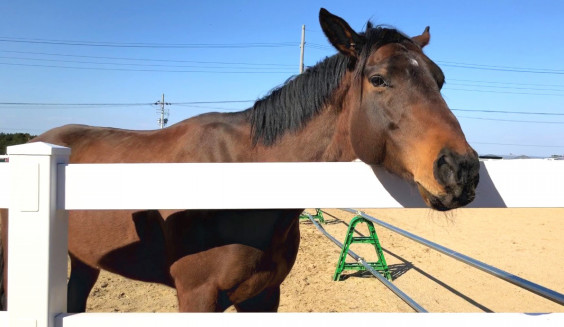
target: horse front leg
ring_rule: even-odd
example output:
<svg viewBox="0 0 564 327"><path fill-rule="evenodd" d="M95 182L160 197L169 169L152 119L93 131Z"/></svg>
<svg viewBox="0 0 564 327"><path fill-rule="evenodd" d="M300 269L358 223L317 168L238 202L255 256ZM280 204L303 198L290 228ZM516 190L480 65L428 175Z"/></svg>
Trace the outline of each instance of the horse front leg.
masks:
<svg viewBox="0 0 564 327"><path fill-rule="evenodd" d="M238 312L277 312L279 306L280 298L280 286L268 288L263 291L257 295L242 302L238 303L234 305Z"/></svg>
<svg viewBox="0 0 564 327"><path fill-rule="evenodd" d="M177 293L178 303L180 312L223 312L232 304L224 291L220 291L217 281L217 277L218 271L205 259L197 256L193 257L187 256L175 262L171 267L171 273Z"/></svg>
<svg viewBox="0 0 564 327"><path fill-rule="evenodd" d="M193 289L187 289L184 287L177 287L177 293L179 308L179 312L223 312L232 304L227 297L224 292L219 291L215 285L205 284Z"/></svg>

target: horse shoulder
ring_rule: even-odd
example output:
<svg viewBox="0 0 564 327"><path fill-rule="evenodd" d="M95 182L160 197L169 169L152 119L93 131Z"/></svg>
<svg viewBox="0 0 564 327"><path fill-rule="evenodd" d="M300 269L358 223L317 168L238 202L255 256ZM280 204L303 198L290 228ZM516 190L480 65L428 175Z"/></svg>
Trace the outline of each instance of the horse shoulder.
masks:
<svg viewBox="0 0 564 327"><path fill-rule="evenodd" d="M227 162L250 161L251 148L250 125L245 121L237 117L227 116L223 114L208 114L192 118L185 122L186 126L182 151L183 161L192 162Z"/></svg>

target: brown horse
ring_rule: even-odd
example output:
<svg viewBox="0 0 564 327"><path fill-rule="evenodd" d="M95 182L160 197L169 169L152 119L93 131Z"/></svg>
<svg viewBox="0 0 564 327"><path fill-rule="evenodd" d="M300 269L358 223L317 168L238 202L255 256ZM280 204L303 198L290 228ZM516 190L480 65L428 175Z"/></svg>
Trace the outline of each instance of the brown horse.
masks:
<svg viewBox="0 0 564 327"><path fill-rule="evenodd" d="M191 118L162 130L136 131L73 125L53 129L34 139L72 148L70 163L201 162L339 161L351 161L358 158L369 164L379 165L417 185L425 202L433 209L448 210L465 205L473 200L478 180L478 156L467 142L459 124L440 94L445 77L439 67L421 51L430 39L428 27L421 36L410 38L394 29L373 26L370 22L364 32L356 33L344 20L321 8L319 17L322 29L339 53L320 62L273 91L248 110L235 113L210 113ZM88 296L101 268L133 279L164 284L177 289L180 311L223 311L233 304L238 311L276 311L279 303L280 285L290 271L296 258L300 236L298 218L302 209L284 210L266 210L118 211L69 211L69 250L71 261L71 274L68 286L68 312L85 311ZM7 215L5 210L2 215L4 248L5 248Z"/></svg>

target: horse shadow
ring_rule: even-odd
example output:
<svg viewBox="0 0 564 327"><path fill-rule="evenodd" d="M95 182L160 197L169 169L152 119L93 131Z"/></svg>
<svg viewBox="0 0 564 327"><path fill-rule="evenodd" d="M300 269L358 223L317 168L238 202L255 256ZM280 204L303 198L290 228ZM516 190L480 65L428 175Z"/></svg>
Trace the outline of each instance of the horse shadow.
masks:
<svg viewBox="0 0 564 327"><path fill-rule="evenodd" d="M422 208L427 207L421 197L417 188L413 183L409 183L379 166L371 165L371 168L379 181L389 194L400 204L405 208ZM476 198L470 204L465 207L469 208L506 208L507 206L495 185L483 161L480 161L480 179L476 191Z"/></svg>
<svg viewBox="0 0 564 327"><path fill-rule="evenodd" d="M179 259L191 255L205 253L210 250L227 246L238 246L240 250L246 253L272 251L272 240L278 240L286 235L284 232L291 227L293 218L285 218L280 210L272 209L242 209L238 210L182 210L163 217L159 210L144 210L131 213L131 221L134 226L138 240L127 245L108 252L99 261L100 265L105 269L126 277L148 282L156 282L172 286L173 282L169 273L170 266ZM296 217L301 210L290 209L284 212L292 211Z"/></svg>

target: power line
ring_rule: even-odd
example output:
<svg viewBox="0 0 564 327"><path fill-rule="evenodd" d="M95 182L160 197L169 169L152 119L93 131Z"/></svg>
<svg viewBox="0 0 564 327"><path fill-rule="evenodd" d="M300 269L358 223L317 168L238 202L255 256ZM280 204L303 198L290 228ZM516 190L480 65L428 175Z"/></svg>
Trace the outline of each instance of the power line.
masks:
<svg viewBox="0 0 564 327"><path fill-rule="evenodd" d="M549 74L564 75L564 70L560 70L539 68L527 68L521 67L501 66L491 65L475 64L455 62L437 60L436 62L444 66L449 67L463 68L483 70L498 71L513 72L528 73L545 74Z"/></svg>
<svg viewBox="0 0 564 327"><path fill-rule="evenodd" d="M0 105L5 106L5 105L14 106L133 106L148 105L152 105L155 103L53 103L31 102L0 102Z"/></svg>
<svg viewBox="0 0 564 327"><path fill-rule="evenodd" d="M254 71L204 70L160 69L145 69L123 68L100 67L68 66L40 64L12 63L0 62L0 65L31 67L54 68L68 69L85 70L112 71L147 72L176 73L200 73L223 74L291 74L295 72L288 70L272 70ZM208 67L173 65L137 64L111 63L84 62L82 61L61 61L45 59L27 58L16 58L19 59L64 62L69 63L84 63L101 65L136 66L145 67L182 68L221 69L233 69L233 67ZM451 84L446 84L444 89L456 91L507 94L531 95L550 96L564 96L564 94L554 93L518 92L494 90L483 90L451 87L448 85L479 87L485 87L480 85L472 85L466 84L455 83ZM517 87L503 87L499 86L494 88L531 90L560 92L564 90L554 89L523 88ZM243 67L243 69L263 69L261 68Z"/></svg>
<svg viewBox="0 0 564 327"><path fill-rule="evenodd" d="M234 112L244 110L244 108L237 108L219 107L215 106L197 105L179 105L181 106L189 108L202 109L207 109L220 110L223 112Z"/></svg>
<svg viewBox="0 0 564 327"><path fill-rule="evenodd" d="M237 65L254 66L261 66L284 67L294 67L295 65L275 63L260 63L238 62L212 61L204 61L184 60L162 59L137 58L125 57L102 56L80 55L75 55L55 53L38 52L18 51L4 50L0 50L0 52L10 53L27 54L35 55L56 56L78 58L103 59L115 60L132 61L164 62L179 63L213 64ZM19 59L28 59L26 58L16 58Z"/></svg>
<svg viewBox="0 0 564 327"><path fill-rule="evenodd" d="M463 86L488 88L507 89L524 90L543 91L547 91L564 92L564 89L546 88L533 88L529 87L511 86L506 86L488 85L484 85L468 83L458 83L454 82L456 83L448 83L448 85Z"/></svg>
<svg viewBox="0 0 564 327"><path fill-rule="evenodd" d="M207 66L185 65L175 65L153 64L124 63L100 62L93 61L71 60L46 59L42 58L26 58L6 56L0 56L0 59L14 59L19 60L42 61L50 62L71 63L103 65L125 66L144 67L154 67L177 68L192 68L215 69L241 69L241 67L215 66ZM255 66L251 67L244 67L244 69L258 70L263 69L272 69L272 67L264 68L266 67L258 67Z"/></svg>
<svg viewBox="0 0 564 327"><path fill-rule="evenodd" d="M266 42L244 43L172 43L168 44L160 43L138 43L86 41L39 39L35 38L31 39L25 38L0 37L0 42L39 44L61 45L70 46L78 46L132 48L261 48L290 47L299 46L299 42ZM437 60L436 62L448 67L498 71L545 74L551 74L564 75L564 70L559 69L537 68L509 66L495 65L489 65L469 63L451 61ZM317 49L332 50L333 48L329 45L314 43L308 43L309 47Z"/></svg>
<svg viewBox="0 0 564 327"><path fill-rule="evenodd" d="M36 102L0 102L0 106L135 106L154 105L154 102L150 103L58 103ZM186 105L209 104L215 104L238 103L243 103L254 102L257 100L221 100L217 101L201 101L179 102L173 102L169 104L176 105Z"/></svg>
<svg viewBox="0 0 564 327"><path fill-rule="evenodd" d="M481 120L496 121L507 122L526 123L547 124L564 124L564 122L556 121L558 122L550 121L540 121L520 120L500 119L492 118L474 117L462 116L458 116L458 115L455 117L460 118L470 119Z"/></svg>
<svg viewBox="0 0 564 327"><path fill-rule="evenodd" d="M313 49L324 50L333 50L335 49L331 46L325 45L314 43L308 43L307 46Z"/></svg>
<svg viewBox="0 0 564 327"><path fill-rule="evenodd" d="M545 93L523 92L502 91L496 90L483 90L473 89L459 88L455 88L448 86L450 84L445 84L445 86L442 90L464 91L469 92L492 93L501 94L507 94L528 95L550 96L564 96L564 93L560 94L556 93Z"/></svg>
<svg viewBox="0 0 564 327"><path fill-rule="evenodd" d="M179 70L157 69L137 69L119 68L97 67L84 67L66 66L54 65L32 64L14 63L10 63L0 62L0 65L17 66L32 67L55 68L69 69L88 70L111 71L143 72L151 72L174 73L200 73L223 74L290 74L294 71L224 71L202 70Z"/></svg>
<svg viewBox="0 0 564 327"><path fill-rule="evenodd" d="M513 114L534 115L539 115L560 116L564 116L564 113L558 113L536 112L532 112L516 111L494 110L469 109L461 109L451 108L451 111L473 112L488 113L494 113Z"/></svg>
<svg viewBox="0 0 564 327"><path fill-rule="evenodd" d="M504 143L486 142L468 142L472 144L492 145L512 146L534 147L538 147L555 148L564 148L564 145L549 145L529 144L524 144L508 143Z"/></svg>
<svg viewBox="0 0 564 327"><path fill-rule="evenodd" d="M185 105L204 104L216 104L235 103L243 103L256 102L256 100L223 100L219 101L202 101L182 102L176 102L171 104L178 105Z"/></svg>
<svg viewBox="0 0 564 327"><path fill-rule="evenodd" d="M105 47L120 48L216 48L264 48L287 47L297 46L298 42L285 42L241 43L187 43L176 43L172 44L152 43L135 43L113 42L80 41L68 40L32 39L5 37L0 37L0 42L17 43L54 45L73 46Z"/></svg>
<svg viewBox="0 0 564 327"><path fill-rule="evenodd" d="M564 85L560 84L548 84L526 83L505 82L495 81L487 81L479 80L457 79L451 79L449 78L447 82L450 84L450 81L463 82L479 83L484 84L497 84L510 85L529 86L550 87L564 88ZM485 88L488 85L484 85Z"/></svg>

